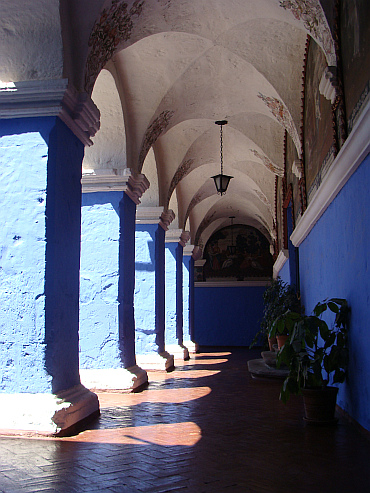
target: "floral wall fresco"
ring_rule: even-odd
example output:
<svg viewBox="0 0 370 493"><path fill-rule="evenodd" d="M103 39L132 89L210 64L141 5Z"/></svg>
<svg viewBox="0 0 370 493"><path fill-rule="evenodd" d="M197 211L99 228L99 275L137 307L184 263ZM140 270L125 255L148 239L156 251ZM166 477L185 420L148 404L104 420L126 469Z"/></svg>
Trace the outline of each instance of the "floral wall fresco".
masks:
<svg viewBox="0 0 370 493"><path fill-rule="evenodd" d="M143 164L146 156L148 152L152 146L156 141L161 134L165 131L169 124L171 119L174 115L174 111L165 110L158 116L154 120L148 128L145 134L139 157L139 170L141 170Z"/></svg>
<svg viewBox="0 0 370 493"><path fill-rule="evenodd" d="M301 154L301 144L299 136L296 128L292 118L287 108L283 102L276 98L267 96L261 93L258 93L258 96L267 106L278 122L285 128L292 138L296 146L299 157Z"/></svg>
<svg viewBox="0 0 370 493"><path fill-rule="evenodd" d="M263 234L254 227L243 225L234 225L225 227L213 234L206 244L203 257L206 261L203 270L203 276L205 281L246 280L258 279L271 277L273 261L270 251L270 244Z"/></svg>
<svg viewBox="0 0 370 493"><path fill-rule="evenodd" d="M95 23L89 38L88 46L90 48L86 64L85 85L85 89L87 93L91 93L96 79L102 69L113 55L119 43L123 41L127 41L130 37L134 26L134 19L140 16L145 0L136 0L128 11L128 3L117 0L112 0L110 8L105 8L101 13L99 20Z"/></svg>
<svg viewBox="0 0 370 493"><path fill-rule="evenodd" d="M184 219L184 224L183 226L184 230L186 226L186 222L192 209L203 200L210 195L208 193L207 195L205 190L199 190L194 196L191 201L189 205Z"/></svg>
<svg viewBox="0 0 370 493"><path fill-rule="evenodd" d="M326 55L329 65L336 66L336 59L334 42L321 5L318 0L280 0L280 6L286 10L290 10L296 19L302 21L305 28L310 34L322 47Z"/></svg>
<svg viewBox="0 0 370 493"><path fill-rule="evenodd" d="M258 158L262 161L266 168L273 172L275 174L279 176L284 176L284 170L283 170L274 164L268 157L253 149L250 149L254 156Z"/></svg>
<svg viewBox="0 0 370 493"><path fill-rule="evenodd" d="M167 207L168 207L172 194L178 183L190 172L192 164L194 163L194 159L190 158L192 159L188 159L181 164L177 170L171 182L168 193L167 198Z"/></svg>

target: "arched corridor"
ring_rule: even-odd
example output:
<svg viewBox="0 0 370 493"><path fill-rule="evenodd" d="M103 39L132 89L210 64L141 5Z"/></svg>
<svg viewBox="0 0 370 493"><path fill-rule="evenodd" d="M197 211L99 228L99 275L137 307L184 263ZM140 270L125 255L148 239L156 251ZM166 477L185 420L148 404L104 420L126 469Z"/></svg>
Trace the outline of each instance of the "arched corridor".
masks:
<svg viewBox="0 0 370 493"><path fill-rule="evenodd" d="M101 418L89 425L88 430L68 438L4 437L0 438L0 491L17 493L42 491L71 492L163 493L167 492L212 493L279 493L283 492L306 493L310 492L367 493L370 482L370 442L341 416L336 426L320 427L305 424L303 420L302 400L294 398L286 406L277 399L281 382L252 380L247 369L247 359L256 357L258 351L233 348L204 348L205 350L169 373L150 372L150 386L145 390L136 394L100 393Z"/></svg>
<svg viewBox="0 0 370 493"><path fill-rule="evenodd" d="M0 429L55 435L102 413L99 427L75 438L26 442L15 438L21 454L31 444L57 451L57 466L46 456L46 469L63 474L63 450L99 455L84 437L108 437L110 423L124 424L109 409L108 392L138 421L148 419L145 439L129 420L125 425L136 437L120 437L127 442L103 446L151 458L149 446L134 444L129 440L154 441L152 451L186 453L201 485L212 491L212 474L223 480L211 460L224 469L238 466L234 473L245 486L242 468L229 448L232 440L244 459L257 444L269 444L274 427L284 453L291 454L295 466L289 469L292 482L298 469L308 483L315 480L296 459L307 444L307 460L323 459L312 466L340 464L339 488L348 484L341 467L343 458L364 463L354 446L361 441L341 417L339 428L320 432L325 458L310 440L316 431L308 429L273 397L273 384L255 386L238 359L260 328L265 288L277 276L294 288L306 315L321 300L334 297L346 299L350 308L348 378L339 384L337 403L343 415L366 433L370 433L370 285L369 280L370 246L370 1L364 0L3 0L0 4L0 322ZM200 346L241 347L230 360L202 369L203 362L214 360L213 355L186 359ZM184 442L165 444L174 431L171 415ZM215 185L226 176L231 177L227 189ZM196 464L204 456L207 479ZM77 466L75 480L91 472ZM249 473L254 479L261 468L258 461ZM126 394L150 383L142 394ZM364 476L354 464L359 487ZM283 427L290 428L288 440L282 439ZM213 444L227 456L216 456ZM251 400L239 399L244 390ZM222 425L226 435L214 433ZM280 417L269 425L269 415ZM224 372L209 375L213 367Z"/></svg>

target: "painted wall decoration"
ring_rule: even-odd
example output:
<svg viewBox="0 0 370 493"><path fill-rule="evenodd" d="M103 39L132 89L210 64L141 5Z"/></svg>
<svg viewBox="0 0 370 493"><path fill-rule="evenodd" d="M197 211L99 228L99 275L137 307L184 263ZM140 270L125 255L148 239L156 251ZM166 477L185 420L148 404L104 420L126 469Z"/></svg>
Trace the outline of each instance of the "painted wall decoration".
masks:
<svg viewBox="0 0 370 493"><path fill-rule="evenodd" d="M87 58L85 80L85 88L86 92L91 93L96 79L100 71L113 55L119 43L123 41L127 41L130 37L134 26L134 18L140 16L145 0L136 0L128 11L128 4L119 0L112 0L110 8L105 8L101 13L99 20L94 24L88 43L90 50Z"/></svg>
<svg viewBox="0 0 370 493"><path fill-rule="evenodd" d="M190 172L192 164L194 163L194 159L190 158L183 162L178 168L174 175L170 185L167 197L167 207L168 207L172 194L178 183Z"/></svg>
<svg viewBox="0 0 370 493"><path fill-rule="evenodd" d="M204 279L212 281L217 280L245 280L259 278L266 278L271 277L273 260L270 251L270 244L264 235L254 227L243 225L234 225L222 228L211 236L206 245L203 256L206 261L203 270Z"/></svg>
<svg viewBox="0 0 370 493"><path fill-rule="evenodd" d="M139 170L141 170L143 164L146 156L149 150L159 137L169 125L170 121L174 114L174 111L164 110L154 120L148 128L145 134L139 157Z"/></svg>
<svg viewBox="0 0 370 493"><path fill-rule="evenodd" d="M210 225L214 218L216 214L216 211L214 211L209 215L205 216L201 222L196 233L195 238L194 245L197 246L204 246L202 245L201 244L201 235L206 228Z"/></svg>
<svg viewBox="0 0 370 493"><path fill-rule="evenodd" d="M297 150L299 156L301 156L301 144L298 132L289 111L285 105L282 101L274 97L267 96L261 93L258 93L258 97L265 103L273 115L279 123L281 125L285 128L292 138L296 146Z"/></svg>
<svg viewBox="0 0 370 493"><path fill-rule="evenodd" d="M298 160L296 150L293 142L289 135L287 135L286 148L286 175L287 185L291 184L293 192L292 195L294 215L294 221L300 216L302 212L301 197L299 183L299 178L297 175L299 172L297 162Z"/></svg>
<svg viewBox="0 0 370 493"><path fill-rule="evenodd" d="M280 176L284 176L284 170L280 168L272 162L269 158L258 151L254 149L250 149L250 150L254 155L256 157L260 159L263 163L265 167L271 171L276 175Z"/></svg>
<svg viewBox="0 0 370 493"><path fill-rule="evenodd" d="M318 0L280 0L280 6L286 10L290 10L295 18L303 23L304 27L323 49L326 55L329 66L336 66L336 59L334 43L324 12L320 3Z"/></svg>
<svg viewBox="0 0 370 493"><path fill-rule="evenodd" d="M369 99L370 89L369 85L370 77L370 31L369 27L370 11L370 2L367 0L343 0L341 3L341 24L340 28L341 32L341 49L344 89L345 93L346 112L348 120L349 131L351 131L356 120L359 115L364 104ZM356 77L352 76L356 73Z"/></svg>
<svg viewBox="0 0 370 493"><path fill-rule="evenodd" d="M257 189L254 189L254 192L265 206L267 207L272 216L273 216L273 212L272 207L269 201L265 195L264 193Z"/></svg>
<svg viewBox="0 0 370 493"><path fill-rule="evenodd" d="M305 170L306 178L306 184L309 200L321 180L319 174L323 166L328 164L334 159L333 144L334 144L332 122L332 111L330 101L320 94L319 89L319 84L323 73L327 65L325 57L319 46L311 38L307 58L305 88L304 129Z"/></svg>
<svg viewBox="0 0 370 493"><path fill-rule="evenodd" d="M189 205L185 215L183 229L187 228L186 227L186 222L192 209L203 200L209 196L204 189L202 189L197 192L193 197Z"/></svg>
<svg viewBox="0 0 370 493"><path fill-rule="evenodd" d="M283 181L281 178L277 178L276 193L276 220L277 226L278 248L278 254L281 249L285 248L284 239L284 228L283 211L282 198Z"/></svg>

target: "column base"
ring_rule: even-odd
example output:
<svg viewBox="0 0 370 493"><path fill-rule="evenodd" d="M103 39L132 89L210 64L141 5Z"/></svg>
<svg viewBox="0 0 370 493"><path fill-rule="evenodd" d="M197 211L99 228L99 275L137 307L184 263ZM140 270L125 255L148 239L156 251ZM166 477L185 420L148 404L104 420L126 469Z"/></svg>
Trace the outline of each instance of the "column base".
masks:
<svg viewBox="0 0 370 493"><path fill-rule="evenodd" d="M171 345L166 345L166 351L173 355L175 359L185 360L189 360L189 351L187 347L183 344L169 344Z"/></svg>
<svg viewBox="0 0 370 493"><path fill-rule="evenodd" d="M159 353L152 353L146 354L136 355L136 359L139 365L146 370L169 370L174 368L174 356L166 351Z"/></svg>
<svg viewBox="0 0 370 493"><path fill-rule="evenodd" d="M184 339L183 344L189 351L189 353L197 353L199 350L199 345L196 343L190 340L185 340Z"/></svg>
<svg viewBox="0 0 370 493"><path fill-rule="evenodd" d="M80 369L80 374L81 382L89 389L106 391L109 390L133 391L148 383L148 377L146 371L136 365L129 368L107 369Z"/></svg>
<svg viewBox="0 0 370 493"><path fill-rule="evenodd" d="M0 407L1 411L0 418L0 433L18 433L26 431L50 435L58 434L74 426L78 423L89 418L99 414L99 403L97 395L87 389L82 384L76 386L56 394L32 394L28 393L6 394L0 394Z"/></svg>

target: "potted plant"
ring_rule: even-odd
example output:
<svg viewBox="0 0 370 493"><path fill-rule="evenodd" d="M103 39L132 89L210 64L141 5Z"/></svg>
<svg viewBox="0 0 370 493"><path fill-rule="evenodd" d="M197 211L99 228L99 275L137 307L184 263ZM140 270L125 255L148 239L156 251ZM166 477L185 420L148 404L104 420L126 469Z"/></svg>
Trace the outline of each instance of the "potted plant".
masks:
<svg viewBox="0 0 370 493"><path fill-rule="evenodd" d="M253 347L262 338L269 342L270 351L272 350L272 346L277 343L276 338L277 335L283 335L284 331L279 332L274 325L275 320L289 310L294 311L300 311L300 305L299 300L295 291L290 285L286 283L279 277L272 280L270 284L264 292L263 296L264 306L263 317L260 325L260 329L255 336L249 348Z"/></svg>
<svg viewBox="0 0 370 493"><path fill-rule="evenodd" d="M348 362L348 318L349 310L347 300L339 298L334 298L317 303L311 315L300 315L289 311L280 317L277 323L283 323L291 328L289 336L284 346L277 356L277 366L283 363L288 367L289 373L283 384L280 395L281 400L285 403L289 398L290 394L303 394L306 421L318 423L330 423L334 421L336 399L338 388L328 384L344 383ZM330 329L326 321L322 319L322 314L327 310L331 311L336 316Z"/></svg>

